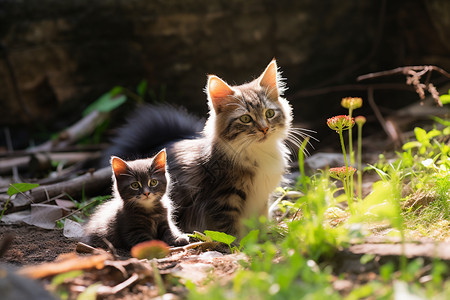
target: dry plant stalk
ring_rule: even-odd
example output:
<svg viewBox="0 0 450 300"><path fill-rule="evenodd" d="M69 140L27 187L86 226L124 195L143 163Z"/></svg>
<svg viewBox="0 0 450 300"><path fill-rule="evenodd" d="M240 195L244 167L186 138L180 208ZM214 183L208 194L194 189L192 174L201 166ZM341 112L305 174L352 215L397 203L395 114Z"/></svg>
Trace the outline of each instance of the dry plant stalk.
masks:
<svg viewBox="0 0 450 300"><path fill-rule="evenodd" d="M53 262L41 264L42 265L28 266L23 268L18 271L19 274L30 278L37 279L62 273L75 270L82 270L95 268L99 269L103 268L106 260L111 259L111 255L105 252L105 253L98 254L90 256L78 256L73 253L67 254L60 260Z"/></svg>
<svg viewBox="0 0 450 300"><path fill-rule="evenodd" d="M373 73L362 75L357 78L357 81L360 81L368 79L381 77L388 76L396 74L402 74L406 75L406 84L413 86L416 92L419 96L422 101L425 99L425 91L428 91L438 106L442 106L437 89L430 81L431 75L433 71L435 71L448 78L450 78L450 74L441 68L435 66L430 65L426 66L407 66L385 71ZM427 76L424 83L421 82L422 76L426 74Z"/></svg>

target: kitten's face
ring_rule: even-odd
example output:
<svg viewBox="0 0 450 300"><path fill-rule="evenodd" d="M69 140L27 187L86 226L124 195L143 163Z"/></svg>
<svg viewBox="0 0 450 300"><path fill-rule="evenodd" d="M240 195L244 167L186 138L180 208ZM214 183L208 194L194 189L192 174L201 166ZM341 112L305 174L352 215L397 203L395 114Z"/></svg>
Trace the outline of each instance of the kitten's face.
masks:
<svg viewBox="0 0 450 300"><path fill-rule="evenodd" d="M241 142L245 141L258 142L263 142L271 138L285 128L286 124L286 116L278 101L272 101L268 96L265 91L257 87L252 87L240 86L234 88L235 103L230 103L228 108L223 112L217 116L216 123L221 137L231 142L235 140Z"/></svg>
<svg viewBox="0 0 450 300"><path fill-rule="evenodd" d="M230 143L239 144L244 144L261 143L273 139L281 139L286 138L287 130L291 120L290 112L290 108L286 100L280 97L282 90L278 78L276 62L272 61L260 77L247 84L231 87L219 78L215 76L210 76L207 88L208 94L213 111L216 134Z"/></svg>
<svg viewBox="0 0 450 300"><path fill-rule="evenodd" d="M167 181L165 174L165 150L162 150L153 158L135 160L126 162L117 157L112 157L111 162L115 179L114 181L115 189L123 200L125 205L130 204L137 204L147 209L151 209L153 207L159 202L166 191Z"/></svg>

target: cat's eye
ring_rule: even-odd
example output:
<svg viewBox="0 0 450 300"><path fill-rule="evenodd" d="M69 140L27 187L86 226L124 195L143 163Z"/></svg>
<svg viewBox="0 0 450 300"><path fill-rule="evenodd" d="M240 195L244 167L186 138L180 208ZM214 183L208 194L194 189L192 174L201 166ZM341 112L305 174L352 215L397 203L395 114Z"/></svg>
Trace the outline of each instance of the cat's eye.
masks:
<svg viewBox="0 0 450 300"><path fill-rule="evenodd" d="M252 119L250 115L246 114L242 115L239 119L242 123L248 123L252 121Z"/></svg>
<svg viewBox="0 0 450 300"><path fill-rule="evenodd" d="M275 111L273 109L270 109L266 110L265 114L266 118L271 118L275 115Z"/></svg>
<svg viewBox="0 0 450 300"><path fill-rule="evenodd" d="M130 185L131 188L135 190L138 190L141 186L140 182L136 181L134 183L133 181Z"/></svg>
<svg viewBox="0 0 450 300"><path fill-rule="evenodd" d="M154 179L151 179L149 182L149 186L153 187L157 185L158 184L158 180Z"/></svg>

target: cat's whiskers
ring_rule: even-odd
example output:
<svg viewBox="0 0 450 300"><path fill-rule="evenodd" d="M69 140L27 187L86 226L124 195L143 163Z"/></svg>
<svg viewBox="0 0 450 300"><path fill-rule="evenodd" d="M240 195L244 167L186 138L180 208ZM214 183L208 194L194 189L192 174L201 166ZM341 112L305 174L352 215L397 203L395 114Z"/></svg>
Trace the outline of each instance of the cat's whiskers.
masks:
<svg viewBox="0 0 450 300"><path fill-rule="evenodd" d="M317 133L316 132L308 129L300 128L291 128L288 130L288 134L292 136L300 137L303 139L309 138L317 142L319 142L319 140L310 134L306 133L305 134L305 130L307 132ZM314 147L308 140L308 144L314 149Z"/></svg>
<svg viewBox="0 0 450 300"><path fill-rule="evenodd" d="M320 141L318 139L307 133L305 133L305 131L315 133L315 131L307 129L301 128L289 128L288 133L288 137L287 141L299 148L301 148L303 141L307 138L308 138L308 142L306 143L314 149L314 147L312 143L311 143L309 139L312 139L316 141ZM309 151L305 148L302 149L302 150L304 154L308 156L310 155ZM297 152L288 142L288 146L292 151L294 154Z"/></svg>

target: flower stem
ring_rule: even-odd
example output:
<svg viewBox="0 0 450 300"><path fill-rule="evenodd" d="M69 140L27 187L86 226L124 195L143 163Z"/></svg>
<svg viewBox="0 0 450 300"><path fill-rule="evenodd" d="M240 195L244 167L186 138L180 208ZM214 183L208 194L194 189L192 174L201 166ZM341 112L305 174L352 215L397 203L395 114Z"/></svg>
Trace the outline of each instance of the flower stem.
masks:
<svg viewBox="0 0 450 300"><path fill-rule="evenodd" d="M349 129L349 147L350 161L350 165L353 166L355 162L355 157L353 149L352 129L352 126L350 126ZM351 108L349 108L349 117L351 121L352 119L352 115L353 109Z"/></svg>
<svg viewBox="0 0 450 300"><path fill-rule="evenodd" d="M346 193L349 208L352 214L354 214L353 203L353 193L350 189L351 187L350 183L348 163L347 158L345 146L344 142L342 129L340 129L338 133L339 133L340 141L342 150L344 157L346 172L346 176L344 182L343 180L344 188L344 189Z"/></svg>
<svg viewBox="0 0 450 300"><path fill-rule="evenodd" d="M349 126L349 148L350 162L350 166L353 166L355 163L355 154L353 150L353 146L352 129L353 126ZM350 205L350 202L353 203L354 182L354 179L352 175L351 177L348 183L349 183L349 206L352 213L353 215L353 205ZM353 108L351 106L349 109L349 117L351 121L352 119Z"/></svg>
<svg viewBox="0 0 450 300"><path fill-rule="evenodd" d="M358 179L358 197L361 201L362 197L362 127L363 125L362 124L358 124L358 169L357 173Z"/></svg>
<svg viewBox="0 0 450 300"><path fill-rule="evenodd" d="M345 163L345 167L348 168L348 164L346 152L343 136L343 132L341 128L338 133L339 133L340 141Z"/></svg>
<svg viewBox="0 0 450 300"><path fill-rule="evenodd" d="M0 222L8 206L9 202L11 198L11 197L10 195L3 207L3 211L2 209L0 216Z"/></svg>

